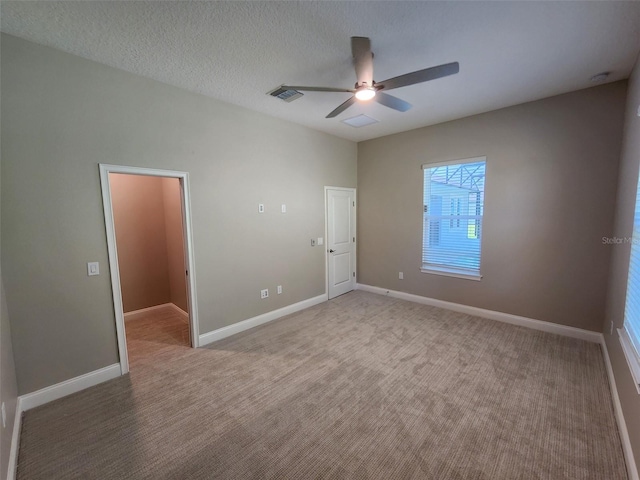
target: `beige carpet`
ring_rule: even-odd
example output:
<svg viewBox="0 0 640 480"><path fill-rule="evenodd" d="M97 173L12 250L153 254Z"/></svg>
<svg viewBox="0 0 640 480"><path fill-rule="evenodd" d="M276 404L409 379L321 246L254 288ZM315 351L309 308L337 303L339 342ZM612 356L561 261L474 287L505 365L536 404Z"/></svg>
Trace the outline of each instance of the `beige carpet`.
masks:
<svg viewBox="0 0 640 480"><path fill-rule="evenodd" d="M156 350L152 360L138 361L131 374L30 411L25 414L18 469L19 479L438 479L593 479L627 479L602 356L597 345L358 291L198 350L168 345Z"/></svg>
<svg viewBox="0 0 640 480"><path fill-rule="evenodd" d="M155 358L166 349L174 350L178 347L188 348L190 346L189 321L187 317L181 316L172 306L163 306L156 309L130 315L126 320L125 329L127 340L127 347L130 370L135 370L147 363L153 363Z"/></svg>

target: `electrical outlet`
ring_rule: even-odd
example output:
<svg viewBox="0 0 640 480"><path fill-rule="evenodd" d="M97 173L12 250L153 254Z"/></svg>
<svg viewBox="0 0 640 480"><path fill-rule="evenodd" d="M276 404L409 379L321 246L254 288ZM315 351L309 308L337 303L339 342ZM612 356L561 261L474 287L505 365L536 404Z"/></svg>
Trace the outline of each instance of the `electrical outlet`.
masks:
<svg viewBox="0 0 640 480"><path fill-rule="evenodd" d="M268 289L264 289L262 290L261 291L261 299L264 299L268 297L269 295Z"/></svg>
<svg viewBox="0 0 640 480"><path fill-rule="evenodd" d="M283 286L279 285L277 287L277 294L282 294L282 287Z"/></svg>
<svg viewBox="0 0 640 480"><path fill-rule="evenodd" d="M404 277L403 276L403 272L399 272L399 278L401 281Z"/></svg>
<svg viewBox="0 0 640 480"><path fill-rule="evenodd" d="M6 428L6 415L5 402L2 402L1 407L2 428Z"/></svg>

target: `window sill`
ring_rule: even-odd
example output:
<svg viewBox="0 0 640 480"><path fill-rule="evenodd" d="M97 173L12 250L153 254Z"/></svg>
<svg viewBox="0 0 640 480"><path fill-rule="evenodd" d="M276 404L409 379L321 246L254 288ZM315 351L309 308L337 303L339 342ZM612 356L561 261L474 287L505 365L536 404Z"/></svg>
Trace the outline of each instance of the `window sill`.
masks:
<svg viewBox="0 0 640 480"><path fill-rule="evenodd" d="M638 393L640 394L640 359L625 328L618 329L619 338L623 351L631 372Z"/></svg>
<svg viewBox="0 0 640 480"><path fill-rule="evenodd" d="M471 273L468 271L460 269L442 267L428 266L422 266L421 271L422 273L426 273L457 278L476 281L480 281L482 278L481 274Z"/></svg>

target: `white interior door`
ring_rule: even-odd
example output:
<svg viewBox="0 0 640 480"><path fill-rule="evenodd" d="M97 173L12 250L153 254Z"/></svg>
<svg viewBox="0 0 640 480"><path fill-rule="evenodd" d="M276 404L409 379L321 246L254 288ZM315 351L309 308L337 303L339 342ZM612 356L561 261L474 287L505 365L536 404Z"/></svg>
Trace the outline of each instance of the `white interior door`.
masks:
<svg viewBox="0 0 640 480"><path fill-rule="evenodd" d="M330 299L348 292L355 288L356 280L356 246L355 189L349 189L326 187L327 218L328 285L328 298Z"/></svg>

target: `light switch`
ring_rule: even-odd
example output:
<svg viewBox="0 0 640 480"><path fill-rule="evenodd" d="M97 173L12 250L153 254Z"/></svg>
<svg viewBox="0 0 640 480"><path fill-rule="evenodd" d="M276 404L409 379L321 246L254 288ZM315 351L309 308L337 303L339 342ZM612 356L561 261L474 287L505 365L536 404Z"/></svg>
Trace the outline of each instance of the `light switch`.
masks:
<svg viewBox="0 0 640 480"><path fill-rule="evenodd" d="M286 213L287 209L286 208L286 204L282 204L281 207L281 213L284 213L282 214Z"/></svg>
<svg viewBox="0 0 640 480"><path fill-rule="evenodd" d="M320 246L324 244L323 239L323 237L318 237L317 240L317 245Z"/></svg>
<svg viewBox="0 0 640 480"><path fill-rule="evenodd" d="M316 245L316 239L311 239L311 245L312 247Z"/></svg>
<svg viewBox="0 0 640 480"><path fill-rule="evenodd" d="M260 213L264 213L265 212L265 208L264 204L259 204L258 208L258 212Z"/></svg>
<svg viewBox="0 0 640 480"><path fill-rule="evenodd" d="M88 262L87 265L88 276L92 276L99 275L99 262Z"/></svg>

